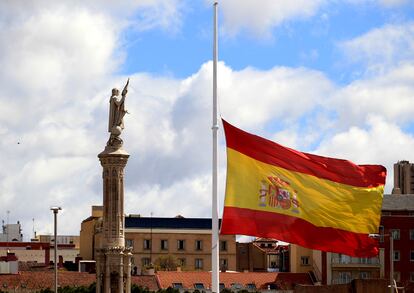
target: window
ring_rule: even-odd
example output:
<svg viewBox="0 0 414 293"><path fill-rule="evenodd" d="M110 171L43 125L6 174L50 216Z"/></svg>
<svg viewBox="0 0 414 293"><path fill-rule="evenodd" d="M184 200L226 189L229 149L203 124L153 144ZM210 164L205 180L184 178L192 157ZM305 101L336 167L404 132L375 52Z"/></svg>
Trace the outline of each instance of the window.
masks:
<svg viewBox="0 0 414 293"><path fill-rule="evenodd" d="M185 248L185 240L177 240L177 250L184 250Z"/></svg>
<svg viewBox="0 0 414 293"><path fill-rule="evenodd" d="M379 236L380 234L379 238L379 242L382 243L384 242L384 226L380 225L382 226L379 226Z"/></svg>
<svg viewBox="0 0 414 293"><path fill-rule="evenodd" d="M395 261L399 261L400 259L400 251L396 250L394 250L394 255L393 260Z"/></svg>
<svg viewBox="0 0 414 293"><path fill-rule="evenodd" d="M151 262L150 258L146 257L142 258L142 266L148 266L152 263Z"/></svg>
<svg viewBox="0 0 414 293"><path fill-rule="evenodd" d="M369 272L360 272L359 274L359 278L362 279L368 279L370 276Z"/></svg>
<svg viewBox="0 0 414 293"><path fill-rule="evenodd" d="M414 261L414 250L411 250L410 253L410 261Z"/></svg>
<svg viewBox="0 0 414 293"><path fill-rule="evenodd" d="M202 283L195 283L194 286L195 289L204 290L205 288L204 289L204 284Z"/></svg>
<svg viewBox="0 0 414 293"><path fill-rule="evenodd" d="M133 239L126 239L125 242L126 247L132 247L133 248L134 247L134 243Z"/></svg>
<svg viewBox="0 0 414 293"><path fill-rule="evenodd" d="M257 291L256 289L256 285L253 283L250 283L246 284L246 286L247 290L256 292Z"/></svg>
<svg viewBox="0 0 414 293"><path fill-rule="evenodd" d="M393 239L395 240L399 240L400 238L400 230L398 229L390 229L390 234L393 235Z"/></svg>
<svg viewBox="0 0 414 293"><path fill-rule="evenodd" d="M414 229L410 229L410 233L409 231L410 235L410 240L414 240Z"/></svg>
<svg viewBox="0 0 414 293"><path fill-rule="evenodd" d="M349 272L339 272L339 283L341 284L345 284L350 282L351 280L351 273Z"/></svg>
<svg viewBox="0 0 414 293"><path fill-rule="evenodd" d="M195 249L199 251L203 249L202 244L202 240L196 240L195 243Z"/></svg>
<svg viewBox="0 0 414 293"><path fill-rule="evenodd" d="M220 270L226 270L228 267L228 260L224 258L222 259L220 259L219 262Z"/></svg>
<svg viewBox="0 0 414 293"><path fill-rule="evenodd" d="M180 267L184 267L186 264L186 259L184 258L178 258L178 263Z"/></svg>
<svg viewBox="0 0 414 293"><path fill-rule="evenodd" d="M161 245L160 249L161 247L161 250L168 250L168 240L161 240L160 245Z"/></svg>
<svg viewBox="0 0 414 293"><path fill-rule="evenodd" d="M203 259L197 259L199 258L195 259L195 269L202 269L203 267Z"/></svg>
<svg viewBox="0 0 414 293"><path fill-rule="evenodd" d="M410 282L414 282L414 272L410 272Z"/></svg>
<svg viewBox="0 0 414 293"><path fill-rule="evenodd" d="M144 250L148 250L151 249L151 240L149 239L144 239L143 242L143 246Z"/></svg>
<svg viewBox="0 0 414 293"><path fill-rule="evenodd" d="M301 265L306 266L310 264L309 261L309 256L301 256Z"/></svg>
<svg viewBox="0 0 414 293"><path fill-rule="evenodd" d="M227 241L220 241L220 250L223 251L227 251Z"/></svg>
<svg viewBox="0 0 414 293"><path fill-rule="evenodd" d="M172 288L177 289L183 289L183 287L182 283L172 283Z"/></svg>

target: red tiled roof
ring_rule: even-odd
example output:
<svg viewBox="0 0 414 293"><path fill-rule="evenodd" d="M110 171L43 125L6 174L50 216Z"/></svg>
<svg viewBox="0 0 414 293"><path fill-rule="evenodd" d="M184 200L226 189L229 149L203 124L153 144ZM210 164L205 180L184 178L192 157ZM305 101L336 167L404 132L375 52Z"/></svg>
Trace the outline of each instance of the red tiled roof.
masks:
<svg viewBox="0 0 414 293"><path fill-rule="evenodd" d="M276 283L279 286L285 286L297 284L312 284L308 274L283 273L269 272L252 272L238 273L226 272L227 273L220 272L220 283L224 283L226 288L231 288L232 283L238 283L244 286L253 283L257 289L263 288L263 289L267 288L267 285ZM205 288L211 288L211 272L199 272L193 271L191 272L161 271L157 273L161 288L166 288L171 287L173 283L182 283L183 288L189 289L194 288L194 283L203 283Z"/></svg>
<svg viewBox="0 0 414 293"><path fill-rule="evenodd" d="M5 283L8 288L15 288L24 286L29 289L34 289L38 290L48 288L53 288L54 284L54 271L34 271L32 272L19 272L19 274L11 275L0 275L0 284L2 287ZM88 286L96 281L96 275L94 274L75 272L63 271L59 271L58 276L58 282L60 287L69 286ZM132 284L136 284L139 286L155 291L159 289L156 278L155 276L132 276Z"/></svg>

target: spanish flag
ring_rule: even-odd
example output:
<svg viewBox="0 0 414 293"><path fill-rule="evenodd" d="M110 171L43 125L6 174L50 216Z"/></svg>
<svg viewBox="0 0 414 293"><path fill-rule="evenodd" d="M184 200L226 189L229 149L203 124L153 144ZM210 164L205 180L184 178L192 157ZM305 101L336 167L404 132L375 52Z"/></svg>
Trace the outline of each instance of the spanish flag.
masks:
<svg viewBox="0 0 414 293"><path fill-rule="evenodd" d="M378 254L378 240L370 238L368 234L378 232L386 173L385 167L378 165L358 165L346 160L324 157L297 151L252 134L242 131L223 120L227 146L227 172L226 193L221 230L221 234L236 234L272 238L317 250L340 253L358 257L370 257Z"/></svg>

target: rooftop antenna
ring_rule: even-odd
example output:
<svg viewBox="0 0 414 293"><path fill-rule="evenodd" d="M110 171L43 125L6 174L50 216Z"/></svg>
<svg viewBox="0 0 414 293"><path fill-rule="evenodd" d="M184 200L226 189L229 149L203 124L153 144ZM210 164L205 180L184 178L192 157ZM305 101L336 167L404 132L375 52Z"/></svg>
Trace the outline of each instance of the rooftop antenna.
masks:
<svg viewBox="0 0 414 293"><path fill-rule="evenodd" d="M33 230L33 239L37 238L36 237L35 228L35 220L36 219L32 218L33 223L33 227L32 232Z"/></svg>
<svg viewBox="0 0 414 293"><path fill-rule="evenodd" d="M5 242L9 242L9 216L10 212L11 211L7 210L7 224L6 228L7 230L6 229L7 241Z"/></svg>

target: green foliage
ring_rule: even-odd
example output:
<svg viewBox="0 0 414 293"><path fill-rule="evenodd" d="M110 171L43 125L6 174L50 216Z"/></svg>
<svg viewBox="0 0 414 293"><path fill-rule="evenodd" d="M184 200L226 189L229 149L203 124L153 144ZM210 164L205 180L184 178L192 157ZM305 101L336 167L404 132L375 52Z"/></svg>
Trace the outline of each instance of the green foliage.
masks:
<svg viewBox="0 0 414 293"><path fill-rule="evenodd" d="M156 259L154 263L155 266L157 270L166 271L173 271L177 269L178 263L177 259L173 256L171 255L167 255L165 256L161 256Z"/></svg>
<svg viewBox="0 0 414 293"><path fill-rule="evenodd" d="M179 290L171 287L166 288L168 289L160 289L156 292L159 293L179 293Z"/></svg>
<svg viewBox="0 0 414 293"><path fill-rule="evenodd" d="M45 288L47 289L42 289L39 291L36 292L38 293L55 293L49 288Z"/></svg>
<svg viewBox="0 0 414 293"><path fill-rule="evenodd" d="M225 288L221 290L220 293L233 293L233 291L227 288Z"/></svg>
<svg viewBox="0 0 414 293"><path fill-rule="evenodd" d="M148 288L144 288L135 284L132 284L131 289L131 293L150 293L154 291L150 291Z"/></svg>

